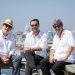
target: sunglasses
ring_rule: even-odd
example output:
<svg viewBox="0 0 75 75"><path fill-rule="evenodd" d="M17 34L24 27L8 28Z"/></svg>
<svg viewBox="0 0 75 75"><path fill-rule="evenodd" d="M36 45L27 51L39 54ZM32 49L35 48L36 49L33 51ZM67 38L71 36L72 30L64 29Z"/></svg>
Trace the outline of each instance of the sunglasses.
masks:
<svg viewBox="0 0 75 75"><path fill-rule="evenodd" d="M31 27L38 26L38 24L33 24L35 25L31 25Z"/></svg>
<svg viewBox="0 0 75 75"><path fill-rule="evenodd" d="M8 25L9 24L4 24L5 26L11 29L12 29L12 26Z"/></svg>
<svg viewBox="0 0 75 75"><path fill-rule="evenodd" d="M59 25L53 25L53 27L54 29L62 27Z"/></svg>

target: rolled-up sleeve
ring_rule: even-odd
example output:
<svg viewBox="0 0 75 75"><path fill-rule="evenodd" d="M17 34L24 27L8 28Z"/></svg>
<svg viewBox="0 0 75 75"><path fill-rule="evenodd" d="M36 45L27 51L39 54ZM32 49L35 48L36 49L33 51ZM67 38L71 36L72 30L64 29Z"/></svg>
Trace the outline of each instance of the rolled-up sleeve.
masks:
<svg viewBox="0 0 75 75"><path fill-rule="evenodd" d="M75 42L74 37L72 33L72 32L69 31L68 34L68 42L69 46L75 47Z"/></svg>

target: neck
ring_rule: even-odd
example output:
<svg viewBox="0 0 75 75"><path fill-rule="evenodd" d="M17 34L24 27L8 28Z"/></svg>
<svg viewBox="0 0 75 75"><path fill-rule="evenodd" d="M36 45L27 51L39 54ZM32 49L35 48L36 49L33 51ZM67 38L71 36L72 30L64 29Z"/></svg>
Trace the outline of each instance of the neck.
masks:
<svg viewBox="0 0 75 75"><path fill-rule="evenodd" d="M63 28L60 33L57 34L61 40L61 34L62 36Z"/></svg>
<svg viewBox="0 0 75 75"><path fill-rule="evenodd" d="M8 34L3 33L4 36L7 36Z"/></svg>
<svg viewBox="0 0 75 75"><path fill-rule="evenodd" d="M8 35L8 33L4 33L3 31L3 35L6 36Z"/></svg>
<svg viewBox="0 0 75 75"><path fill-rule="evenodd" d="M37 36L39 34L40 30L36 31L38 32L33 32L33 36Z"/></svg>

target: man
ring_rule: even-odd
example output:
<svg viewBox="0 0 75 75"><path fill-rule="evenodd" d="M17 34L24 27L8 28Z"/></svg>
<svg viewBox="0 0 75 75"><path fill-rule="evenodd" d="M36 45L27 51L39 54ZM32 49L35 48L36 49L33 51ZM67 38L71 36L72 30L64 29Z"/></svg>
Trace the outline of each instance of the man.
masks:
<svg viewBox="0 0 75 75"><path fill-rule="evenodd" d="M75 61L75 56L74 43L74 39L71 31L63 29L63 24L61 20L59 18L57 21L56 19L53 25L54 30L55 28L56 33L53 39L53 44L50 50L50 56L47 58L43 60L42 61L42 67L45 67L44 72L45 74L42 75L51 75L50 70L51 68L55 74L56 75L64 75L64 71L62 70L65 70L65 65L74 63Z"/></svg>
<svg viewBox="0 0 75 75"><path fill-rule="evenodd" d="M9 19L7 19L3 22L2 29L0 31L0 66L2 62L3 64L8 65L10 62L12 65L13 69L12 73L14 74L12 75L20 75L20 71L19 67L21 66L19 66L21 62L21 57L17 55L15 55L15 41L14 36L11 32L11 31L13 28L13 21Z"/></svg>
<svg viewBox="0 0 75 75"><path fill-rule="evenodd" d="M26 75L33 75L31 74L36 75L38 75L38 73L37 69L39 68L40 70L41 60L45 58L43 57L46 57L46 53L47 39L47 35L44 33L40 31L39 26L40 26L39 21L38 19L34 19L30 21L30 23L32 30L31 32L27 34L24 44L25 57L27 62L26 73Z"/></svg>

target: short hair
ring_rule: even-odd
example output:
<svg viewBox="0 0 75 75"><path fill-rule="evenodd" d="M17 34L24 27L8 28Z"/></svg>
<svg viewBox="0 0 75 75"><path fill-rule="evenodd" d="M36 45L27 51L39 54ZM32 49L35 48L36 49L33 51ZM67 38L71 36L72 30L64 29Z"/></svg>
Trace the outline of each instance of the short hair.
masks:
<svg viewBox="0 0 75 75"><path fill-rule="evenodd" d="M33 19L30 21L30 25L32 21L36 21L38 24L39 26L39 20L37 19Z"/></svg>
<svg viewBox="0 0 75 75"><path fill-rule="evenodd" d="M60 20L62 19L58 19L54 21L53 26L54 28L54 26L59 25L63 27L63 22Z"/></svg>

